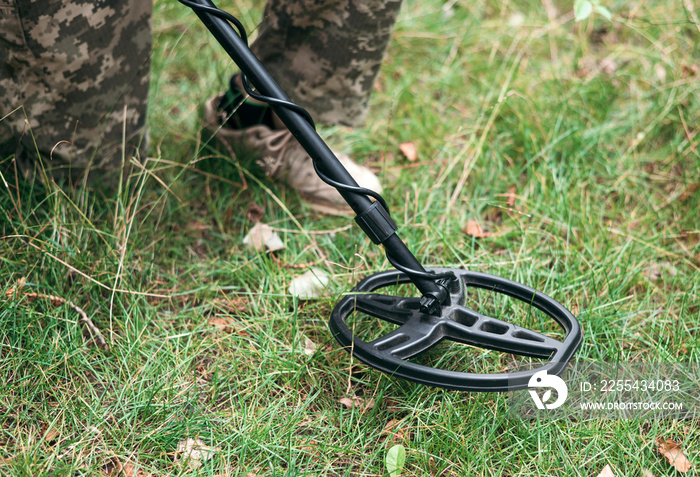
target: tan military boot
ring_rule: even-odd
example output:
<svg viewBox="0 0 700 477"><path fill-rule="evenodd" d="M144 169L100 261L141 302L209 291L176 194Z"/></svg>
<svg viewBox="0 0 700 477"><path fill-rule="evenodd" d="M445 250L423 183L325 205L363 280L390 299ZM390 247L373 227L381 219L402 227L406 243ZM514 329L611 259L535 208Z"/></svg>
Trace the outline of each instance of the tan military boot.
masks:
<svg viewBox="0 0 700 477"><path fill-rule="evenodd" d="M225 113L217 109L222 99L221 95L210 98L205 105L205 118L206 126L216 133L218 139L230 144L241 143L260 153L260 157L257 162L263 169L267 176L297 190L302 198L317 212L336 215L349 215L353 212L336 189L323 182L316 174L310 157L287 129L274 130L264 125L253 126L243 129L234 129L225 125L226 121ZM367 168L352 161L348 156L333 152L360 186L380 193L382 188L376 175Z"/></svg>

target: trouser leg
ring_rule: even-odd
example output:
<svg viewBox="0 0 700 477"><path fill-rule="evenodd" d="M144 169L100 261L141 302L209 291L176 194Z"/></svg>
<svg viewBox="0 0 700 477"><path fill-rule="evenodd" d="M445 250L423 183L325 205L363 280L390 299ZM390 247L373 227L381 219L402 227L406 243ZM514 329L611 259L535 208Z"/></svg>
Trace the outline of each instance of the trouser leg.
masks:
<svg viewBox="0 0 700 477"><path fill-rule="evenodd" d="M5 65L0 74L0 111L4 115L19 107L24 107L0 123L0 140L6 145L14 143L18 146L17 161L29 175L37 163L37 155L41 155L45 167L57 177L78 178L88 169L91 177L114 183L121 165L140 151L145 152L147 143L146 112L150 68L152 4L150 0L69 0L58 2L50 0L0 0L0 54Z"/></svg>
<svg viewBox="0 0 700 477"><path fill-rule="evenodd" d="M401 4L401 0L268 0L258 37L252 46L253 51L292 100L306 108L316 120L324 124L357 126L364 120L371 91L385 53Z"/></svg>

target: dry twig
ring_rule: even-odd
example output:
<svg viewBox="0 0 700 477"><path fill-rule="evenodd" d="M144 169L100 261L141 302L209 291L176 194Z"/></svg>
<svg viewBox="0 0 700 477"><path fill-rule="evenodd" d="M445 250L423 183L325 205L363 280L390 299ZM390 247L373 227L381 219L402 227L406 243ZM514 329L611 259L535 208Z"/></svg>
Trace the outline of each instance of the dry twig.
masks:
<svg viewBox="0 0 700 477"><path fill-rule="evenodd" d="M9 298L18 293L25 297L31 302L41 299L48 299L54 307L57 307L66 304L74 310L80 317L79 322L87 328L88 332L99 348L105 350L109 350L109 346L100 331L84 311L72 302L64 298L53 295L30 292L26 292L20 291L25 285L26 279L23 277L18 280L16 285L7 290L6 295Z"/></svg>

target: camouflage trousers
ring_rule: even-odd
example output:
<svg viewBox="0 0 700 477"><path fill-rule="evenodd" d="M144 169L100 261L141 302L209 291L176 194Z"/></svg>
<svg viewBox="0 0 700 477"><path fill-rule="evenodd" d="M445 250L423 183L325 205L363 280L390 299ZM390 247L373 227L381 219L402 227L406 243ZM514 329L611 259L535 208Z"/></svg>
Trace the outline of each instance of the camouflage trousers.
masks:
<svg viewBox="0 0 700 477"><path fill-rule="evenodd" d="M353 126L361 124L367 114L367 104L399 11L401 0L269 0L252 50L292 100L306 108L316 120L324 124Z"/></svg>
<svg viewBox="0 0 700 477"><path fill-rule="evenodd" d="M0 161L14 154L20 167L27 176L36 173L39 162L56 177L81 178L88 170L90 179L113 183L122 164L127 164L132 156L146 153L148 141L146 114L150 70L152 0L0 0L0 150ZM291 99L308 109L317 121L327 124L358 125L364 120L371 91L382 61L402 0L269 0L252 49Z"/></svg>
<svg viewBox="0 0 700 477"><path fill-rule="evenodd" d="M4 159L14 152L18 164L26 176L37 173L38 155L44 160L42 166L56 177L78 178L87 168L92 169L91 175L108 175L107 181L114 183L115 171L140 149L146 151L146 112L150 67L152 6L148 0L126 2L81 0L60 1L50 0L0 0L0 117L0 151Z"/></svg>

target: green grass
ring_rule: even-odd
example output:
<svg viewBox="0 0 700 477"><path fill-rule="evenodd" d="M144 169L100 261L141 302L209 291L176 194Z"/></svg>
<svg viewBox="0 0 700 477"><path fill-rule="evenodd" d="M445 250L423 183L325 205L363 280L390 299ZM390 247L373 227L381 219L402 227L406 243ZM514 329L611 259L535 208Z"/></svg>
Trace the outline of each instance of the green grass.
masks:
<svg viewBox="0 0 700 477"><path fill-rule="evenodd" d="M357 228L309 235L306 231L331 231L348 225L349 219L313 216L296 194L257 175L249 158L232 159L205 147L210 138L201 131L201 103L223 88L235 68L189 10L176 2L157 2L154 22L155 44L150 111L152 150L145 167L152 173L132 176L119 192L71 190L16 178L10 158L3 158L0 217L0 473L11 475L95 475L115 457L156 475L188 474L172 463L178 441L197 436L220 451L198 471L205 475L385 475L384 453L397 442L407 447L406 475L595 476L609 463L617 475L672 475L674 471L654 449L657 436L679 442L697 469L700 434L696 421L519 421L508 416L505 395L443 391L396 380L357 363L333 341L325 323L335 300L366 274L390 268L382 253ZM700 160L697 127L700 122L700 32L689 2L613 3L614 22L597 17L574 24L571 4L554 2L551 22L542 3L406 1L373 97L369 119L363 129L327 128L323 132L332 146L377 169L402 237L426 265L467 268L507 277L542 290L576 312L584 330L579 360L699 362L700 358ZM264 207L264 222L289 231L280 234L288 247L274 258L246 250L241 241L250 227L244 212L251 201ZM23 276L30 291L61 296L85 310L112 346L108 352L87 344L72 309L4 294ZM286 292L291 279L305 270L291 267L315 265L333 275L330 298L300 303ZM456 347L447 351L486 368L502 366L510 357ZM239 16L252 32L262 11L246 2L226 2L221 5ZM374 407L362 413L338 403L349 394L375 400ZM492 235L478 240L461 232L469 219L478 220ZM420 154L417 164L405 162L397 148L404 141L414 141ZM482 305L519 316L519 311L481 295ZM235 329L222 331L208 324L214 318L231 318ZM390 421L398 422L396 439L381 432ZM313 355L303 353L306 337L319 346ZM507 205L509 187L515 187L515 205Z"/></svg>

